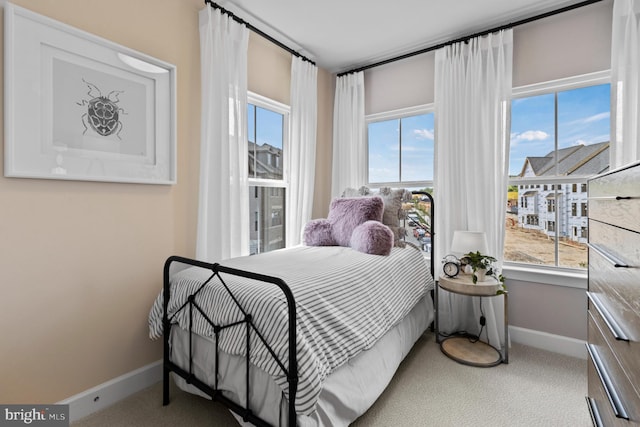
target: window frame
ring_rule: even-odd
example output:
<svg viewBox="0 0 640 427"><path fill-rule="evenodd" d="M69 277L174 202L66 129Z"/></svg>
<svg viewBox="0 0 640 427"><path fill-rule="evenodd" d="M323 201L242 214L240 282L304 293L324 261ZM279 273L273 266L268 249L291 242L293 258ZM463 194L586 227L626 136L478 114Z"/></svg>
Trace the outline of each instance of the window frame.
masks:
<svg viewBox="0 0 640 427"><path fill-rule="evenodd" d="M504 275L510 279L553 285L583 289L587 289L587 270L559 266L539 265L512 262L505 260L503 266ZM610 70L585 74L539 83L512 88L511 102L516 99L559 92L607 83L611 84ZM584 184L585 177L556 176L558 177L551 177L510 178L507 185L561 185ZM556 260L558 255L556 251Z"/></svg>
<svg viewBox="0 0 640 427"><path fill-rule="evenodd" d="M289 169L290 125L290 120L291 108L287 105L250 91L247 91L247 107L251 104L283 115L282 146L283 155L282 156L283 167L282 172L282 179L278 179L258 178L247 176L247 185L249 188L254 187L277 189L283 188L285 192L284 203L282 211L281 225L284 229L285 242L287 233L286 208L288 202L289 186ZM255 221L252 217L248 226L250 228L254 226ZM247 131L247 148L248 146L249 135ZM248 160L248 151L244 156ZM256 127L254 122L254 129Z"/></svg>
<svg viewBox="0 0 640 427"><path fill-rule="evenodd" d="M257 178L247 177L249 186L278 187L283 187L288 190L289 182L289 172L288 168L290 137L289 133L290 111L290 106L287 105L250 91L247 91L247 105L251 104L283 115L283 154L282 158L283 164L283 176L282 180L273 179ZM247 133L247 142L249 137Z"/></svg>
<svg viewBox="0 0 640 427"><path fill-rule="evenodd" d="M377 113L370 114L365 116L365 126L366 150L365 154L366 185L370 188L390 187L395 188L434 188L433 180L421 181L378 182L372 184L369 180L369 134L368 130L371 123L385 121L401 119L424 114L435 114L435 107L434 103L420 105ZM434 137L434 151L437 143L434 135ZM434 166L435 164L435 154L434 156Z"/></svg>

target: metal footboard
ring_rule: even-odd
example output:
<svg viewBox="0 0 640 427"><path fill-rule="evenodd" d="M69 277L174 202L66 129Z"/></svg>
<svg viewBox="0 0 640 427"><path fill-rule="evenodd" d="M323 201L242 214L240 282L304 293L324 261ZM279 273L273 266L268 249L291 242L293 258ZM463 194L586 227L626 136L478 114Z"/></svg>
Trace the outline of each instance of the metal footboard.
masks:
<svg viewBox="0 0 640 427"><path fill-rule="evenodd" d="M180 376L216 401L220 402L240 416L244 421L252 423L257 426L269 426L271 425L253 413L250 407L250 337L252 333L259 338L287 378L289 390L288 403L288 426L296 426L295 398L298 382L298 375L296 351L296 307L292 292L282 279L236 269L177 256L170 256L165 263L164 272L163 302L164 306L163 321L164 355L163 372L163 406L170 402L169 381L169 373L173 372ZM256 327L250 314L241 305L226 284L220 273L248 278L276 286L282 291L286 298L288 309L288 369ZM245 326L246 332L246 394L245 407L227 398L218 388L219 335L229 328ZM193 319L193 310L197 310L214 329L216 350L215 381L213 387L196 378L193 372L192 335ZM171 295L170 275L171 265L175 262L211 270L211 275L170 318L168 315L168 306ZM226 325L216 325L198 304L196 298L198 293L216 277L231 298L238 310L242 313L243 319ZM189 310L189 368L185 370L171 361L169 341L173 318L183 310Z"/></svg>

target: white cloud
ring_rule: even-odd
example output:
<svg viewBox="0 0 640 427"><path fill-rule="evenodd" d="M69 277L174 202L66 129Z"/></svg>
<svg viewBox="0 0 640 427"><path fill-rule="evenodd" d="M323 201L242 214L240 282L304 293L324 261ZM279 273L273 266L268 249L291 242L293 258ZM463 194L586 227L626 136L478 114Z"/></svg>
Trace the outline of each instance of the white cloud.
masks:
<svg viewBox="0 0 640 427"><path fill-rule="evenodd" d="M592 116L585 118L584 121L586 123L607 119L609 119L610 115L610 112L605 112L597 114L596 114Z"/></svg>
<svg viewBox="0 0 640 427"><path fill-rule="evenodd" d="M523 141L540 141L548 139L550 136L549 134L543 131L539 130L530 130L520 133L512 133L511 138L512 143L517 143Z"/></svg>
<svg viewBox="0 0 640 427"><path fill-rule="evenodd" d="M603 120L608 120L610 117L610 112L603 112L601 113L595 114L591 116L580 118L570 121L562 123L563 126L570 126L583 125Z"/></svg>
<svg viewBox="0 0 640 427"><path fill-rule="evenodd" d="M433 130L423 129L415 129L414 131L414 135L419 138L424 139L428 139L433 140L434 138L434 134Z"/></svg>
<svg viewBox="0 0 640 427"><path fill-rule="evenodd" d="M416 153L423 153L430 152L430 151L428 147L419 146L403 145L402 149L403 153L407 153L411 152Z"/></svg>
<svg viewBox="0 0 640 427"><path fill-rule="evenodd" d="M543 140L547 139L550 135L547 133L543 131L537 130L538 131L531 130L530 131L526 131L522 133L517 137L522 140L526 140L530 141L537 140Z"/></svg>

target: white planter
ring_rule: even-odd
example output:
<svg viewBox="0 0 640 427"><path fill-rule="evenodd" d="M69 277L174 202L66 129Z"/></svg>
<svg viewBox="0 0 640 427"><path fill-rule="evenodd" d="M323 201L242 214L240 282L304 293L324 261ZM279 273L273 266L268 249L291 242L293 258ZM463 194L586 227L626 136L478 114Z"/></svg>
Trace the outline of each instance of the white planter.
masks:
<svg viewBox="0 0 640 427"><path fill-rule="evenodd" d="M487 269L477 269L474 273L477 279L477 282L484 282L486 278Z"/></svg>

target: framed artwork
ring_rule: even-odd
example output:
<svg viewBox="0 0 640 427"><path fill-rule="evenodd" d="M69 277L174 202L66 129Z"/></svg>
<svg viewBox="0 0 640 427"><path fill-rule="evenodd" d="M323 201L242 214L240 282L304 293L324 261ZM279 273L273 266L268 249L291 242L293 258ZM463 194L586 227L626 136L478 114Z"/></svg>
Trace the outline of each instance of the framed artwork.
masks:
<svg viewBox="0 0 640 427"><path fill-rule="evenodd" d="M11 4L5 3L5 153L4 176L13 177L163 184L176 184L176 67L172 65Z"/></svg>

